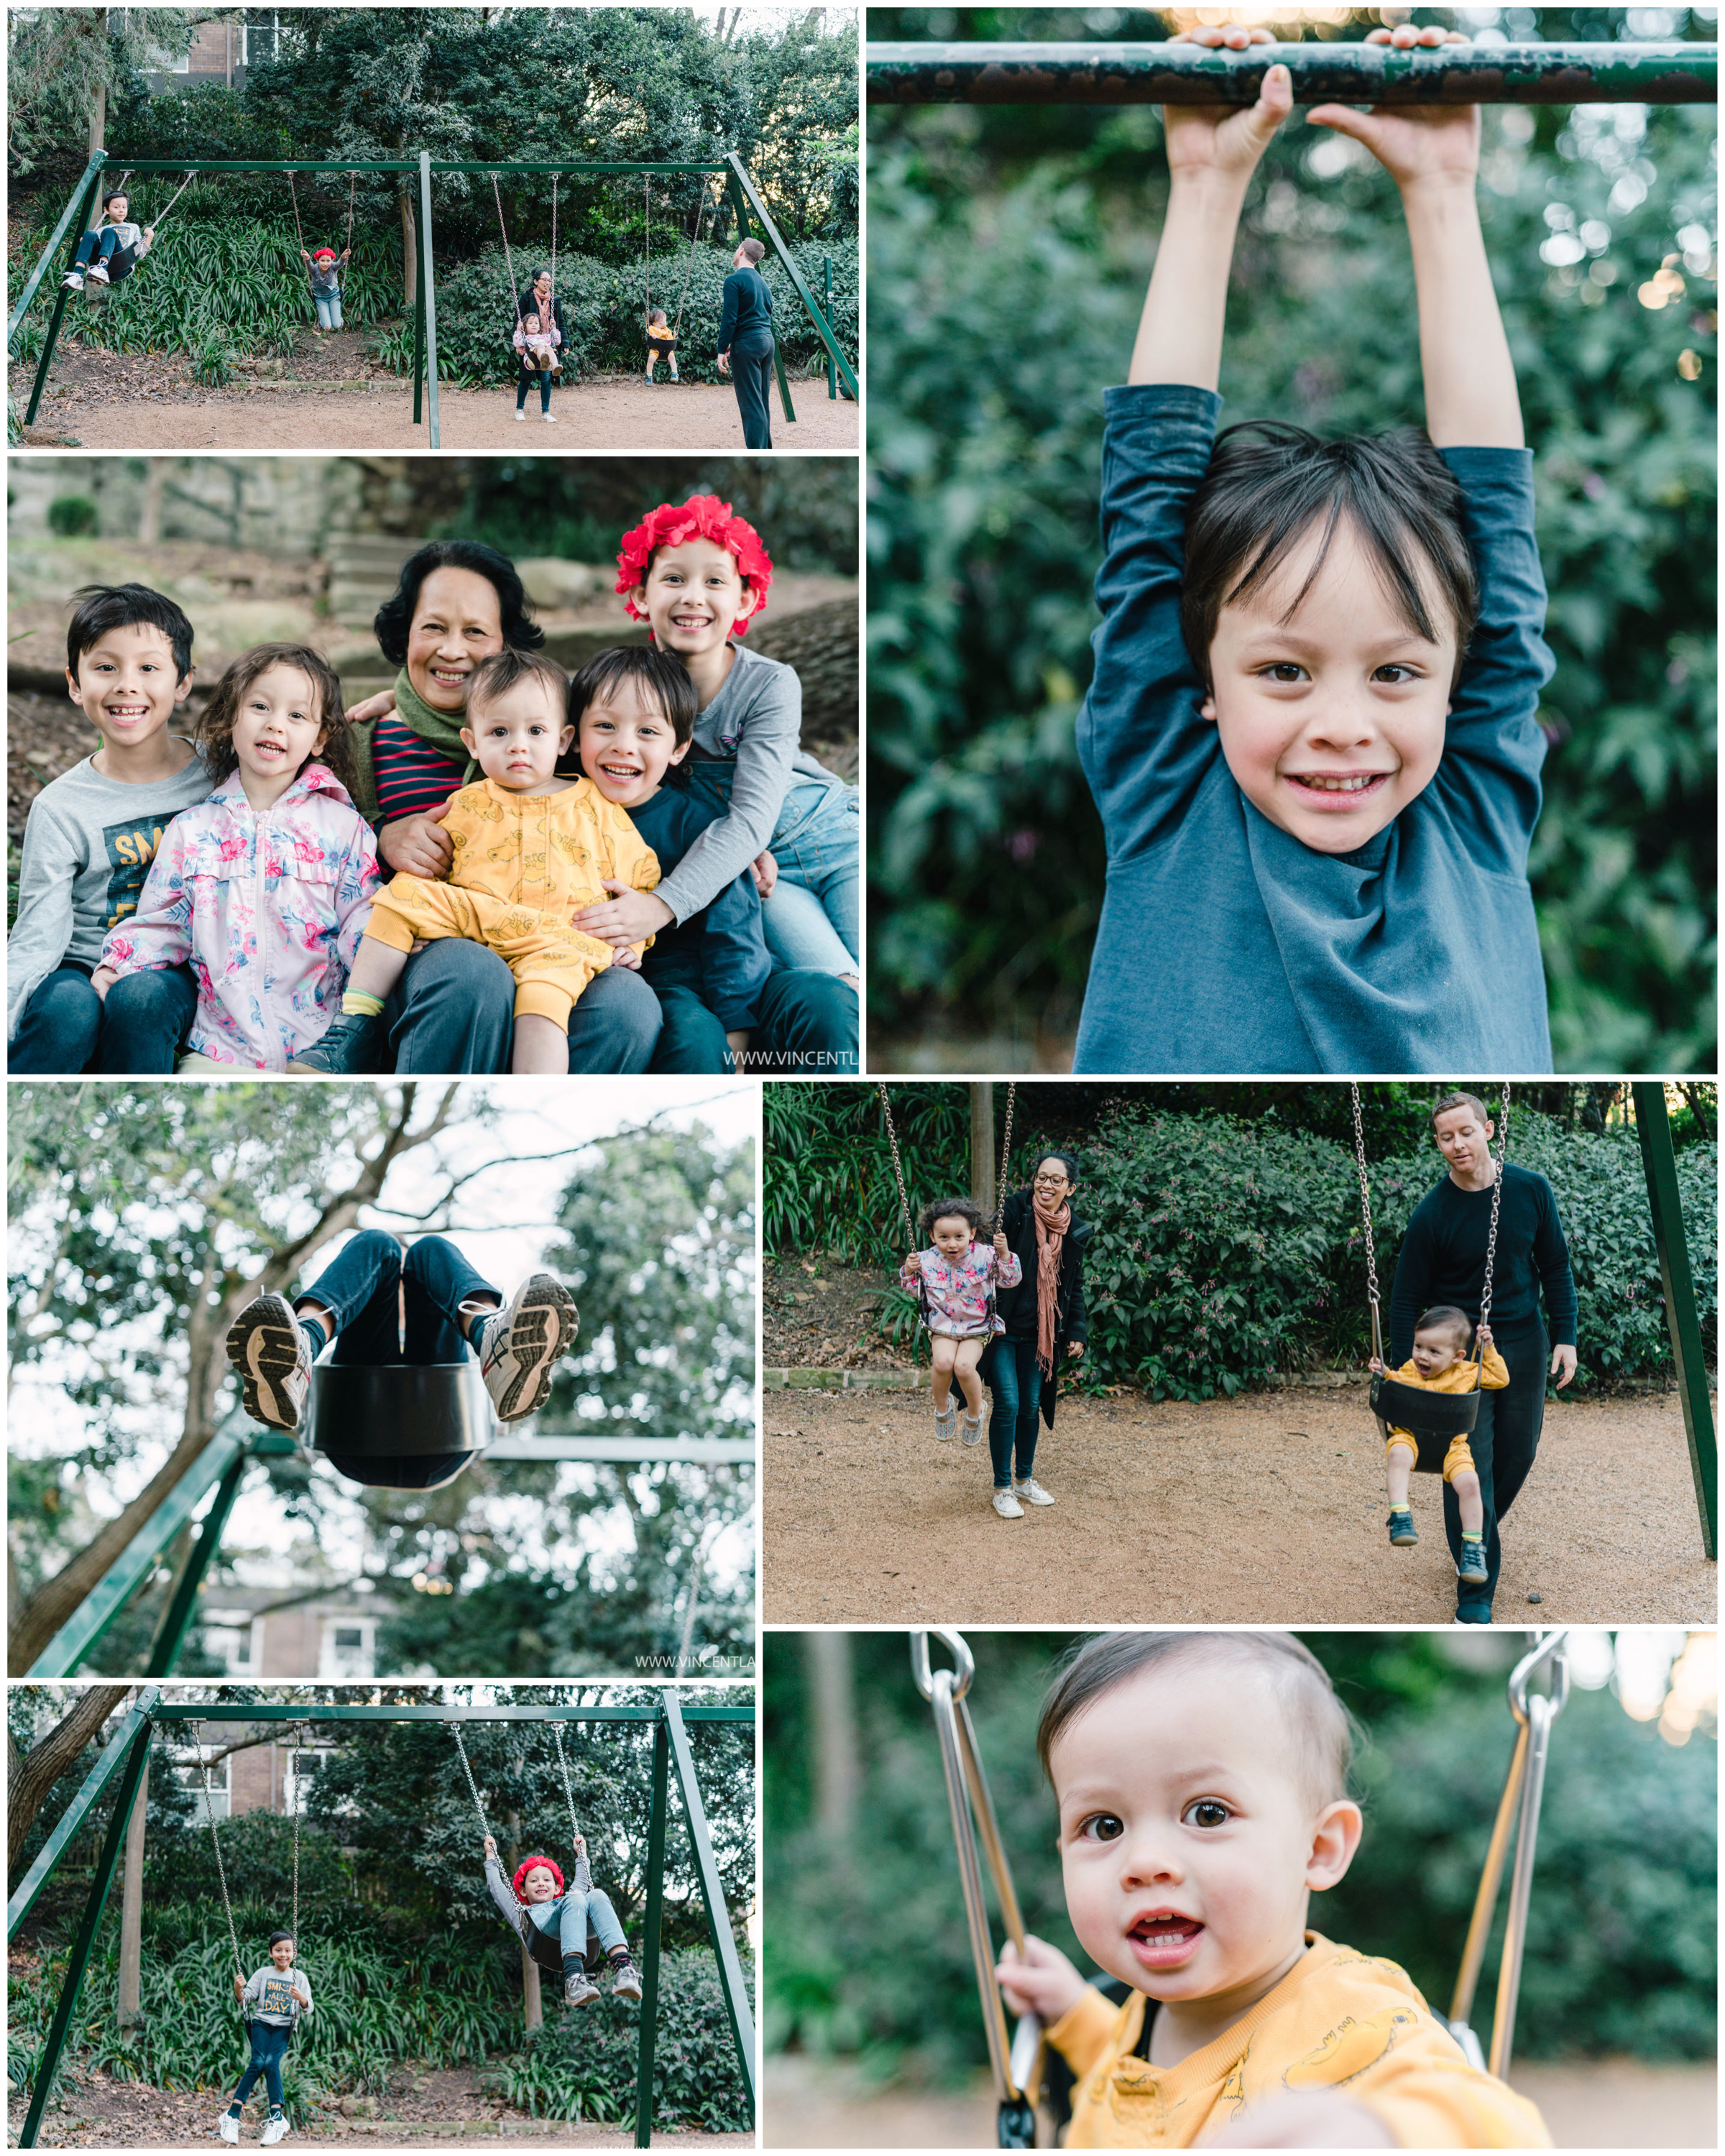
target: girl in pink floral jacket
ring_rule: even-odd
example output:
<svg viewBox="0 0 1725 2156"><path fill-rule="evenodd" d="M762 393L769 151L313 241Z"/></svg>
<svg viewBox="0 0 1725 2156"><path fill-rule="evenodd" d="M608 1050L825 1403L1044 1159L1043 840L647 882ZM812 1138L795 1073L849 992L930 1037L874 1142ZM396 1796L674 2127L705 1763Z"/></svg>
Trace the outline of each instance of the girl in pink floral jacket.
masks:
<svg viewBox="0 0 1725 2156"><path fill-rule="evenodd" d="M372 830L354 807L342 778L350 778L340 681L321 655L300 645L268 644L235 661L218 685L194 732L216 788L208 800L177 816L166 830L133 917L108 933L93 985L100 994L124 974L190 962L198 988L198 1005L181 1068L280 1070L322 1035L335 1015L380 876Z"/></svg>

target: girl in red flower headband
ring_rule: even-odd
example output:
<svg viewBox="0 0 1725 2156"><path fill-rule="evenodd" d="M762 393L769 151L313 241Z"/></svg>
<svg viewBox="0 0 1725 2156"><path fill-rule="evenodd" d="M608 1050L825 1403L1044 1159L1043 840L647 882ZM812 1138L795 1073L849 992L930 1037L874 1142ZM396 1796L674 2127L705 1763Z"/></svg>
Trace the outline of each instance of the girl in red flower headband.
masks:
<svg viewBox="0 0 1725 2156"><path fill-rule="evenodd" d="M856 988L859 831L857 792L800 749L801 685L793 668L742 646L750 621L765 608L773 566L758 532L715 495L659 506L623 538L617 586L632 617L647 622L653 642L688 670L700 699L692 747L683 766L692 797L711 809L711 822L654 893L608 884L614 899L578 916L575 926L616 945L634 942L699 913L748 865L762 896L766 939L779 967L834 974Z"/></svg>
<svg viewBox="0 0 1725 2156"><path fill-rule="evenodd" d="M537 1935L542 1953L550 1941L558 1942L567 2007L586 2006L600 1994L586 1973L586 1953L590 1928L606 1953L614 1995L639 2004L642 1987L627 1947L624 1932L608 1895L592 1887L584 1837L577 1835L574 1882L566 1890L562 1870L547 1855L531 1855L517 1867L511 1885L506 1882L493 1837L485 1837L486 1882L497 1907L532 1956Z"/></svg>

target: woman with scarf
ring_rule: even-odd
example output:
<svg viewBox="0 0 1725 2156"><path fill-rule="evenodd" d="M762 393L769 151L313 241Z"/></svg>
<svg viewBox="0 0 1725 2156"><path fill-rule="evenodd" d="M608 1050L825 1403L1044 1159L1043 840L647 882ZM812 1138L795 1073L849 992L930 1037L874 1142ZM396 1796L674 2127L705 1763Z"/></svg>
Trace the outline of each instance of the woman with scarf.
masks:
<svg viewBox="0 0 1725 2156"><path fill-rule="evenodd" d="M994 1401L989 1430L993 1482L993 1508L1004 1518L1022 1517L1024 1503L1045 1507L1055 1501L1033 1476L1039 1415L1052 1428L1059 1370L1063 1361L1082 1355L1086 1336L1081 1267L1091 1230L1071 1210L1077 1165L1070 1155L1051 1152L1040 1158L1029 1191L1014 1190L1004 1199L1000 1228L1022 1267L1021 1285L999 1291L995 1308L1005 1330L996 1336L978 1367Z"/></svg>
<svg viewBox="0 0 1725 2156"><path fill-rule="evenodd" d="M377 831L377 852L388 869L434 880L446 877L454 852L442 824L449 798L478 772L461 738L470 676L482 660L506 648L531 652L544 644L544 631L532 620L521 580L505 555L475 541L444 541L422 547L403 564L397 592L379 608L373 625L383 657L399 669L393 686L347 714L357 773L354 803ZM510 1066L515 983L505 962L480 944L453 937L431 943L413 957L387 1009L394 1070L402 1075L506 1071ZM661 1019L656 997L639 974L618 968L602 973L577 1003L570 1021L570 1070L644 1070L656 1045Z"/></svg>

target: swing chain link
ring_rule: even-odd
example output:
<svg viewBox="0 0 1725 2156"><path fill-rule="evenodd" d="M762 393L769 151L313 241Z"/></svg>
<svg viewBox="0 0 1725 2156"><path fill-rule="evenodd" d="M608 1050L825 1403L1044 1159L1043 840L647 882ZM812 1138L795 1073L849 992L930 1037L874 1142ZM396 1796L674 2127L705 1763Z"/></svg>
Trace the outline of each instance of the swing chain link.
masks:
<svg viewBox="0 0 1725 2156"><path fill-rule="evenodd" d="M562 1743L560 1723L553 1720L552 1727L570 1820L572 1856L578 1861L580 1833L572 1798L572 1790Z"/></svg>
<svg viewBox="0 0 1725 2156"><path fill-rule="evenodd" d="M994 1221L996 1233L999 1232L1007 1188L1015 1102L1015 1081L1009 1081L999 1178L997 1187Z"/></svg>
<svg viewBox="0 0 1725 2156"><path fill-rule="evenodd" d="M513 274L512 258L507 238L506 225L503 214L497 174L493 171L492 177L494 196L505 250L506 270L515 310L517 328L523 323L519 290Z"/></svg>
<svg viewBox="0 0 1725 2156"><path fill-rule="evenodd" d="M293 1762L292 1877L290 1928L295 1937L296 1951L299 1935L298 1916L300 1856L300 1825L303 1799L300 1768L300 1757L304 1739L304 1724L295 1724L294 1731Z"/></svg>
<svg viewBox="0 0 1725 2156"><path fill-rule="evenodd" d="M905 1226L907 1248L914 1249L916 1240L908 1200L908 1197L886 1085L883 1081L878 1086L888 1137L893 1168Z"/></svg>
<svg viewBox="0 0 1725 2156"><path fill-rule="evenodd" d="M219 1841L213 1786L204 1745L200 1735L198 1746L199 1763L204 1787L207 1815L210 1827L221 1894L229 1933L236 1976L244 1983L244 1974ZM243 1997L236 2005L243 2021L244 2011Z"/></svg>
<svg viewBox="0 0 1725 2156"><path fill-rule="evenodd" d="M1373 1230L1369 1198L1368 1174L1363 1140L1361 1101L1358 1082L1349 1081L1356 1147L1357 1169L1360 1191L1368 1284L1368 1295L1375 1316L1379 1304L1379 1287L1376 1267Z"/></svg>
<svg viewBox="0 0 1725 2156"><path fill-rule="evenodd" d="M468 1784L481 1825L483 1837L489 1838L490 1832L484 1808L465 1748L461 1732L462 1725L457 1722L450 1724Z"/></svg>
<svg viewBox="0 0 1725 2156"><path fill-rule="evenodd" d="M1502 1089L1501 1150L1493 1179L1493 1194L1482 1287L1479 1323L1480 1328L1488 1327L1492 1300L1496 1245L1497 1237L1504 1174L1507 1162L1511 1086L1505 1080ZM1481 1346L1479 1357L1482 1362L1483 1350Z"/></svg>

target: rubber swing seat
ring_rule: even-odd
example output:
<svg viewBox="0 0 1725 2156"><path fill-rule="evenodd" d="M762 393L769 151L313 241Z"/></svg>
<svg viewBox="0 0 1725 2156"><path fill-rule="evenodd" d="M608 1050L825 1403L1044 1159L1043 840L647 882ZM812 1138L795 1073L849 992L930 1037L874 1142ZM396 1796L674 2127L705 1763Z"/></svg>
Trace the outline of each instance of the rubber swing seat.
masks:
<svg viewBox="0 0 1725 2156"><path fill-rule="evenodd" d="M1435 1394L1385 1376L1373 1376L1370 1389L1370 1409L1385 1427L1405 1430L1414 1438L1416 1445L1415 1473L1440 1474L1450 1444L1456 1435L1471 1435L1476 1426L1481 1394L1478 1389L1459 1394Z"/></svg>
<svg viewBox="0 0 1725 2156"><path fill-rule="evenodd" d="M449 1485L481 1455L496 1432L492 1410L477 1361L459 1363L367 1365L321 1362L312 1369L307 1444L329 1459L340 1474L367 1486L431 1490Z"/></svg>

